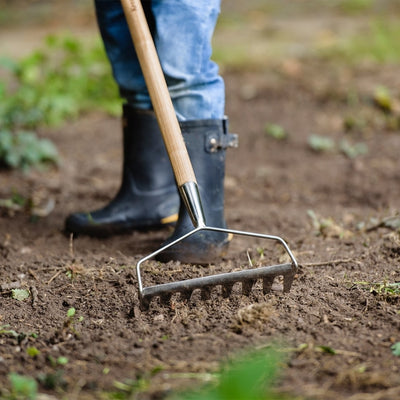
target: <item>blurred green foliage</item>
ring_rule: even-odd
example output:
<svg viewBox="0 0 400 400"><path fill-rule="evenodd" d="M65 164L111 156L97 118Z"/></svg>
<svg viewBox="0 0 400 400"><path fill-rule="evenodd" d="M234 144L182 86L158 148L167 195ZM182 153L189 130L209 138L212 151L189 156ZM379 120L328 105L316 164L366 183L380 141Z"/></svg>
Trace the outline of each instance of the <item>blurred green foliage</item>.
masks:
<svg viewBox="0 0 400 400"><path fill-rule="evenodd" d="M92 110L101 110L115 115L120 113L121 101L103 48L100 42L90 47L84 45L77 39L71 36L48 36L42 49L34 51L19 61L3 57L0 61L0 66L7 70L10 77L7 82L0 82L0 162L10 167L25 167L48 161L54 162L58 159L55 147L47 140L37 138L35 131L43 126L58 126L67 120L75 118L80 114Z"/></svg>
<svg viewBox="0 0 400 400"><path fill-rule="evenodd" d="M339 40L332 46L320 52L320 56L333 62L341 60L351 65L355 65L361 62L370 62L378 64L384 64L391 63L396 64L400 62L400 43L398 39L400 35L400 26L396 20L384 19L374 19L369 24L368 29L362 33L356 33L349 37L345 37Z"/></svg>
<svg viewBox="0 0 400 400"><path fill-rule="evenodd" d="M273 387L276 382L281 366L285 356L275 348L271 348L253 350L246 354L233 360L222 368L216 383L199 390L183 393L177 396L173 395L170 400L250 400L282 400L288 398L274 391Z"/></svg>

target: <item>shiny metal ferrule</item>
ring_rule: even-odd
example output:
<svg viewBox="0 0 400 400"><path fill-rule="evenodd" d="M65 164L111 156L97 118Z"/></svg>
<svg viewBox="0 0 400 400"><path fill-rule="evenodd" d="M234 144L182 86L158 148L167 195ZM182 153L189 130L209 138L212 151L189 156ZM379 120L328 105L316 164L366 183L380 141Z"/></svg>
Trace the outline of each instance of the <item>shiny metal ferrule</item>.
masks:
<svg viewBox="0 0 400 400"><path fill-rule="evenodd" d="M201 202L198 186L196 182L187 182L179 187L179 192L195 228L202 227L206 225L204 213L203 208Z"/></svg>

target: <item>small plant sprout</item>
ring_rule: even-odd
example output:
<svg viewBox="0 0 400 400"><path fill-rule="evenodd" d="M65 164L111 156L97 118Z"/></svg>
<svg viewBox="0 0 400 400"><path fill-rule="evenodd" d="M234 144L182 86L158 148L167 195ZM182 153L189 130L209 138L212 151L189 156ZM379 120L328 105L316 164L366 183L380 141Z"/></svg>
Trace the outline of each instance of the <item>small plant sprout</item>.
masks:
<svg viewBox="0 0 400 400"><path fill-rule="evenodd" d="M120 391L128 397L125 398L136 398L136 395L140 393L140 392L144 392L148 387L149 386L149 382L146 378L140 377L139 376L136 380L132 379L125 380L124 382L116 381L114 383L114 387Z"/></svg>
<svg viewBox="0 0 400 400"><path fill-rule="evenodd" d="M286 130L280 125L271 123L267 123L269 124L266 124L264 129L267 136L271 137L277 140L284 140L288 138L288 134Z"/></svg>
<svg viewBox="0 0 400 400"><path fill-rule="evenodd" d="M352 144L348 141L344 139L340 141L339 146L341 152L348 157L348 158L353 159L359 156L364 155L368 153L368 147L365 143L361 142L353 144Z"/></svg>
<svg viewBox="0 0 400 400"><path fill-rule="evenodd" d="M380 296L383 300L388 301L397 300L400 296L400 282L394 282L392 283L384 281L382 282L370 282L360 281L353 284L358 285L368 290L371 293L375 295Z"/></svg>
<svg viewBox="0 0 400 400"><path fill-rule="evenodd" d="M317 236L321 235L325 237L336 237L342 239L344 239L352 236L352 232L345 229L335 222L333 218L329 217L328 218L324 218L317 216L313 210L308 210L307 213L312 222L313 227Z"/></svg>
<svg viewBox="0 0 400 400"><path fill-rule="evenodd" d="M82 316L78 316L80 317L76 318L76 308L72 307L67 310L67 317L64 323L63 327L63 331L67 331L69 330L73 335L78 336L78 334L75 328L76 323L78 322L82 322L85 318Z"/></svg>
<svg viewBox="0 0 400 400"><path fill-rule="evenodd" d="M309 136L308 140L308 144L311 149L315 152L321 153L324 152L332 152L336 150L336 146L335 141L331 138L330 137L313 134Z"/></svg>
<svg viewBox="0 0 400 400"><path fill-rule="evenodd" d="M12 289L11 293L11 297L16 300L21 301L27 300L30 296L30 291L27 289Z"/></svg>
<svg viewBox="0 0 400 400"><path fill-rule="evenodd" d="M393 98L388 88L383 86L378 86L375 90L373 97L374 103L381 109L386 112L391 112L393 108Z"/></svg>
<svg viewBox="0 0 400 400"><path fill-rule="evenodd" d="M68 364L69 361L67 357L65 357L61 356L57 358L57 364L63 366L67 364Z"/></svg>
<svg viewBox="0 0 400 400"><path fill-rule="evenodd" d="M70 279L72 280L76 278L84 269L82 265L78 264L72 264L68 266L65 271L65 275ZM73 247L73 243L71 240L70 242L71 254L73 254Z"/></svg>
<svg viewBox="0 0 400 400"><path fill-rule="evenodd" d="M35 358L40 354L40 352L36 347L30 346L32 347L28 347L26 350L27 353L30 357Z"/></svg>
<svg viewBox="0 0 400 400"><path fill-rule="evenodd" d="M67 317L71 319L72 318L75 316L76 310L74 307L72 307L68 309L67 313Z"/></svg>
<svg viewBox="0 0 400 400"><path fill-rule="evenodd" d="M20 336L19 335L15 330L9 329L9 325L2 325L4 326L0 326L0 336L12 337L16 339Z"/></svg>

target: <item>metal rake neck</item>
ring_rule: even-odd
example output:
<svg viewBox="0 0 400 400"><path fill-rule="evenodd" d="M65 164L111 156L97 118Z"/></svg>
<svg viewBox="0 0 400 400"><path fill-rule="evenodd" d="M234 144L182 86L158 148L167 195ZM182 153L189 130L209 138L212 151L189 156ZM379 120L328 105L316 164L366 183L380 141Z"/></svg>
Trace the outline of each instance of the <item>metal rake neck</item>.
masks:
<svg viewBox="0 0 400 400"><path fill-rule="evenodd" d="M179 192L193 224L195 228L204 227L206 226L206 223L203 208L201 202L198 186L196 182L188 182L179 187Z"/></svg>

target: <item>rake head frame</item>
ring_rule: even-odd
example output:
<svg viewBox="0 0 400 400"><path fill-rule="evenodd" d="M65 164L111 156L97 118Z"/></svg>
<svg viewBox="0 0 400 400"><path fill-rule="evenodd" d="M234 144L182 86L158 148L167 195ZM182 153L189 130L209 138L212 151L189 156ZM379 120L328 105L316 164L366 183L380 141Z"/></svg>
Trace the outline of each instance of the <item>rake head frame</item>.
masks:
<svg viewBox="0 0 400 400"><path fill-rule="evenodd" d="M198 190L197 184L192 181L179 187L180 193L194 225L194 229L188 232L177 239L167 244L145 257L139 260L136 266L137 277L138 281L140 306L143 309L148 309L152 298L159 297L162 303L168 303L173 293L180 293L182 299L189 299L192 293L196 289L201 289L203 299L209 298L211 288L220 285L222 288L222 296L227 298L230 294L233 286L236 282L241 282L243 294L248 295L258 278L263 280L263 292L267 293L271 291L272 285L275 277L279 276L283 276L283 291L287 293L290 289L298 267L298 263L286 242L279 236L208 226L205 224L204 215ZM278 242L284 249L290 258L291 263L287 263L232 272L219 274L145 287L143 285L141 274L141 265L146 261L154 257L160 253L202 230L209 231L219 232L236 235L255 237Z"/></svg>
<svg viewBox="0 0 400 400"><path fill-rule="evenodd" d="M279 276L283 276L283 291L287 293L290 289L298 267L297 262L287 244L281 237L270 235L236 230L205 226L200 226L190 231L176 240L164 246L138 261L136 268L138 283L140 305L142 309L148 309L151 301L154 297L160 297L161 303L168 303L173 293L180 293L181 297L188 300L195 289L202 289L202 299L208 299L211 288L220 285L222 288L222 296L227 298L230 294L233 286L236 282L242 282L242 294L249 294L254 283L259 279L263 279L263 292L266 293L270 292L275 277ZM279 242L283 247L291 259L291 263L280 264L226 273L217 274L204 277L190 279L145 287L143 285L141 274L141 265L146 261L201 230L220 232L237 235L255 237Z"/></svg>

